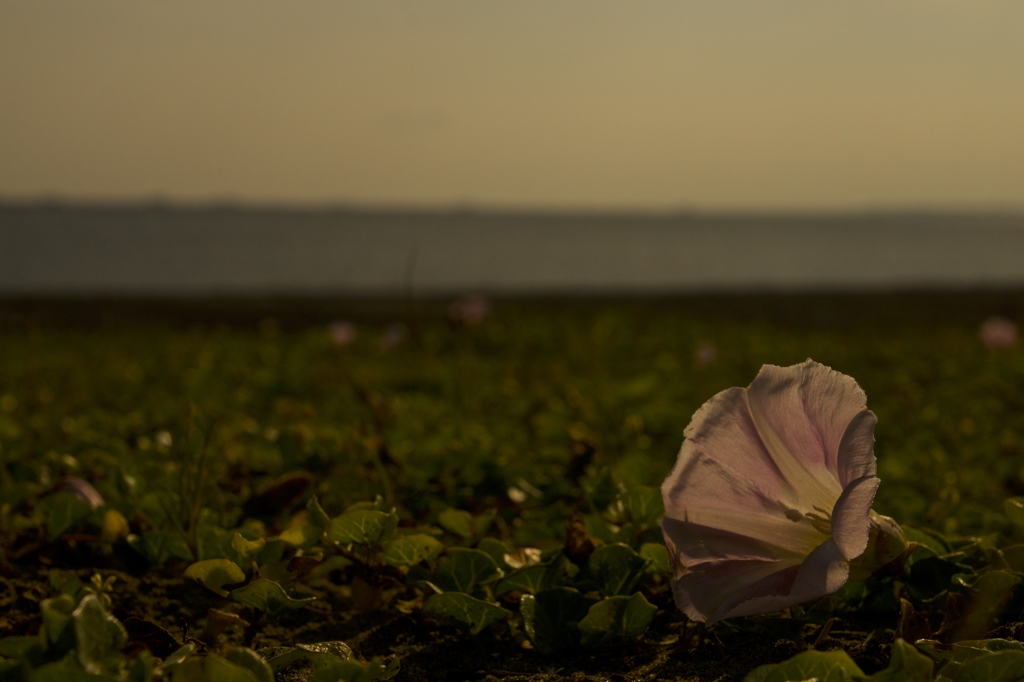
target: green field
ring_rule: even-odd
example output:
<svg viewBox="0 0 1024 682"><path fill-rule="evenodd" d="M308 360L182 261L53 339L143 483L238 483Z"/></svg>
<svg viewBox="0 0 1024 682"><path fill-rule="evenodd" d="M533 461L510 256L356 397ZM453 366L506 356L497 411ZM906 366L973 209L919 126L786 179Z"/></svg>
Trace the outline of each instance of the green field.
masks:
<svg viewBox="0 0 1024 682"><path fill-rule="evenodd" d="M978 326L992 314L1024 321L1024 292L922 294L710 296L656 299L498 300L482 325L462 325L445 318L446 301L0 301L0 679L77 679L342 680L656 680L740 679L761 664L782 662L804 651L849 653L804 655L805 665L856 666L865 675L889 668L890 679L1019 679L1024 665L1024 509L1011 499L1024 494L1024 348L988 350L979 339ZM781 614L727 620L710 627L687 624L672 602L660 532L657 488L672 467L690 416L708 398L727 387L748 385L762 364L792 365L810 357L857 379L878 419L875 450L882 484L873 508L903 524L921 546L888 574L848 586L832 598ZM95 510L68 491L68 477L90 482L105 501ZM351 346L332 343L326 325L351 320L358 332ZM403 324L403 342L386 349L380 337L393 324ZM807 679L781 668L770 679Z"/></svg>

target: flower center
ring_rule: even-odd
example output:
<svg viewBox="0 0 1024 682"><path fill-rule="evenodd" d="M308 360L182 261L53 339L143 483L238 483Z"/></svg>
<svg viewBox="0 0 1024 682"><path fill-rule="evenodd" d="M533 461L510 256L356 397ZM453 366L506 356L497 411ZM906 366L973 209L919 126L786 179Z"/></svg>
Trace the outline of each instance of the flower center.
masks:
<svg viewBox="0 0 1024 682"><path fill-rule="evenodd" d="M813 511L808 512L804 512L794 509L786 509L785 514L788 519L794 522L801 522L808 523L820 534L825 538L830 537L832 533L831 520L831 512L814 505Z"/></svg>

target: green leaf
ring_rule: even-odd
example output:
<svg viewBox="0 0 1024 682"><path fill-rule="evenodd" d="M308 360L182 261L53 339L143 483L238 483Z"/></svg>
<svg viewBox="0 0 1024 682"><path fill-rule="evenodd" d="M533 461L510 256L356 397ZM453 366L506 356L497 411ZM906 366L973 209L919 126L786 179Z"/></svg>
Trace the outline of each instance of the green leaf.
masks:
<svg viewBox="0 0 1024 682"><path fill-rule="evenodd" d="M477 634L490 625L508 617L510 612L494 604L473 597L461 592L448 592L433 595L424 603L424 611L451 618L464 627L473 635Z"/></svg>
<svg viewBox="0 0 1024 682"><path fill-rule="evenodd" d="M961 665L954 678L954 682L1016 682L1024 678L1024 651L1016 650L1005 650L985 654L972 658Z"/></svg>
<svg viewBox="0 0 1024 682"><path fill-rule="evenodd" d="M580 569L565 556L564 550L560 549L546 563L547 570L544 579L544 583L545 587L550 587L556 585L561 579L563 575L569 578L574 578L578 573Z"/></svg>
<svg viewBox="0 0 1024 682"><path fill-rule="evenodd" d="M165 673L175 666L177 666L190 657L195 654L196 648L194 643L189 643L184 645L172 653L161 662L157 669Z"/></svg>
<svg viewBox="0 0 1024 682"><path fill-rule="evenodd" d="M491 556L481 550L465 548L453 548L448 551L447 556L441 559L432 581L442 590L446 592L459 592L470 593L476 585L490 582L502 578L503 572L498 567Z"/></svg>
<svg viewBox="0 0 1024 682"><path fill-rule="evenodd" d="M233 532L231 539L231 546L243 559L251 561L259 554L266 544L265 538L259 538L256 540L248 540L238 532Z"/></svg>
<svg viewBox="0 0 1024 682"><path fill-rule="evenodd" d="M573 588L557 587L538 592L534 595L524 595L520 601L520 612L523 618L525 631L536 649L544 653L549 653L574 646L578 639L577 623L585 617L594 601Z"/></svg>
<svg viewBox="0 0 1024 682"><path fill-rule="evenodd" d="M110 676L90 673L83 669L81 664L72 652L60 661L44 665L32 671L27 677L28 682L108 682L114 678Z"/></svg>
<svg viewBox="0 0 1024 682"><path fill-rule="evenodd" d="M940 663L939 679L948 682L957 676L959 670L967 661L999 651L1024 651L1024 643L997 638L980 640L963 640L955 643L951 646L935 640L919 640L915 642L915 646Z"/></svg>
<svg viewBox="0 0 1024 682"><path fill-rule="evenodd" d="M623 596L608 597L592 605L587 614L578 624L584 646L594 647L616 638L629 638L636 637L643 633L651 621L657 609L647 601L641 593L636 593L629 597Z"/></svg>
<svg viewBox="0 0 1024 682"><path fill-rule="evenodd" d="M323 534L323 528L309 523L301 525L290 527L281 532L279 538L290 545L300 548L305 549L312 547L321 541Z"/></svg>
<svg viewBox="0 0 1024 682"><path fill-rule="evenodd" d="M85 671L94 674L102 674L116 668L120 657L117 653L127 640L127 633L121 623L104 609L98 597L94 594L87 594L72 614L74 626L78 659Z"/></svg>
<svg viewBox="0 0 1024 682"><path fill-rule="evenodd" d="M543 563L518 569L510 573L495 586L494 593L496 597L515 591L521 591L531 594L535 594L548 586L545 581L548 574L548 566Z"/></svg>
<svg viewBox="0 0 1024 682"><path fill-rule="evenodd" d="M126 678L127 682L151 682L154 677L154 673L156 668L154 656L148 651L141 651L133 658L129 660Z"/></svg>
<svg viewBox="0 0 1024 682"><path fill-rule="evenodd" d="M331 542L343 545L357 544L372 545L382 545L393 537L397 526L397 517L393 514L367 509L357 509L348 511L331 521L327 531L327 537Z"/></svg>
<svg viewBox="0 0 1024 682"><path fill-rule="evenodd" d="M222 588L226 585L244 582L246 577L242 570L232 561L225 559L211 559L193 563L185 569L184 576L197 581L212 591L222 596L228 596L228 592Z"/></svg>
<svg viewBox="0 0 1024 682"><path fill-rule="evenodd" d="M144 533L140 536L129 536L129 544L153 564L160 564L172 558L181 559L187 561L194 561L193 554L180 534L175 531L165 530L153 530Z"/></svg>
<svg viewBox="0 0 1024 682"><path fill-rule="evenodd" d="M245 669L252 675L256 682L274 682L274 672L266 661L253 650L245 647L232 647L221 653L228 662Z"/></svg>
<svg viewBox="0 0 1024 682"><path fill-rule="evenodd" d="M671 567L668 552L664 544L660 543L644 543L640 549L639 554L647 563L645 571L650 574L667 574L671 572Z"/></svg>
<svg viewBox="0 0 1024 682"><path fill-rule="evenodd" d="M508 566L505 560L505 555L510 554L510 548L503 542L497 538L485 537L478 542L476 548L490 555L498 567L505 570Z"/></svg>
<svg viewBox="0 0 1024 682"><path fill-rule="evenodd" d="M391 659L391 664L385 665L379 658L365 663L353 661L340 662L319 670L310 678L309 682L369 682L380 679L387 679L395 675L399 670L396 659Z"/></svg>
<svg viewBox="0 0 1024 682"><path fill-rule="evenodd" d="M629 515L631 521L638 526L652 526L659 522L664 514L664 507L660 489L646 486L636 486L619 495L619 498Z"/></svg>
<svg viewBox="0 0 1024 682"><path fill-rule="evenodd" d="M311 523L322 530L326 529L330 523L330 518L323 509L320 504L317 497L314 494L306 505L306 509Z"/></svg>
<svg viewBox="0 0 1024 682"><path fill-rule="evenodd" d="M48 581L51 587L62 594L77 598L83 589L83 583L77 577L72 574L55 571L50 571L47 575Z"/></svg>
<svg viewBox="0 0 1024 682"><path fill-rule="evenodd" d="M427 535L418 534L397 537L386 545L383 556L383 561L391 566L402 567L409 567L424 561L430 561L437 557L443 549L443 545L436 539Z"/></svg>
<svg viewBox="0 0 1024 682"><path fill-rule="evenodd" d="M593 507L599 509L604 509L612 503L619 491L618 485L612 476L610 470L604 469L598 478L594 478L589 476L581 480L581 486L589 498Z"/></svg>
<svg viewBox="0 0 1024 682"><path fill-rule="evenodd" d="M476 538L477 537L484 535L493 522L497 514L497 510L494 508L489 508L475 515L473 521L473 525Z"/></svg>
<svg viewBox="0 0 1024 682"><path fill-rule="evenodd" d="M1004 511L1011 522L1020 527L1024 527L1024 498L1020 497L1016 497L1005 500L1004 505Z"/></svg>
<svg viewBox="0 0 1024 682"><path fill-rule="evenodd" d="M63 594L58 597L45 600L41 603L41 613L43 621L43 628L41 632L45 634L47 645L51 650L55 648L62 639L69 649L74 643L74 637L73 628L66 627L72 620L72 615L76 605L75 598Z"/></svg>
<svg viewBox="0 0 1024 682"><path fill-rule="evenodd" d="M11 636L0 639L0 657L23 660L42 652L46 643L37 635L31 636Z"/></svg>
<svg viewBox="0 0 1024 682"><path fill-rule="evenodd" d="M475 528L473 516L467 511L455 509L446 509L439 514L438 518L438 522L441 527L456 535L467 539L473 537L475 532Z"/></svg>
<svg viewBox="0 0 1024 682"><path fill-rule="evenodd" d="M56 492L40 500L36 506L36 510L45 520L48 537L52 540L58 537L91 514L92 509L88 504L71 493L65 492Z"/></svg>
<svg viewBox="0 0 1024 682"><path fill-rule="evenodd" d="M607 596L621 595L631 593L637 582L642 575L647 564L646 560L625 544L613 544L600 547L591 554L588 563L588 567L591 577L595 580L602 595Z"/></svg>
<svg viewBox="0 0 1024 682"><path fill-rule="evenodd" d="M196 548L197 560L220 559L230 559L238 564L242 558L231 546L232 533L221 527L206 523L199 525L196 536Z"/></svg>
<svg viewBox="0 0 1024 682"><path fill-rule="evenodd" d="M931 682L933 675L934 662L910 644L901 639L896 639L893 645L891 659L888 668L867 678L869 682Z"/></svg>
<svg viewBox="0 0 1024 682"><path fill-rule="evenodd" d="M1001 553L1008 566L1014 571L1018 573L1024 573L1024 545L1019 544L1001 548Z"/></svg>
<svg viewBox="0 0 1024 682"><path fill-rule="evenodd" d="M915 542L924 547L938 556L945 556L951 553L952 550L948 542L944 537L933 531L921 529L921 530L903 525L901 526L908 541Z"/></svg>
<svg viewBox="0 0 1024 682"><path fill-rule="evenodd" d="M264 579L257 579L243 587L233 590L229 594L230 598L241 603L250 605L260 610L273 614L286 610L302 608L315 599L314 597L297 599L289 596L278 583Z"/></svg>
<svg viewBox="0 0 1024 682"><path fill-rule="evenodd" d="M1006 570L990 570L975 576L956 576L953 581L954 585L966 586L973 596L971 610L959 625L958 634L963 637L977 636L991 629L993 621L1005 605L1007 598L1020 584L1021 576Z"/></svg>
<svg viewBox="0 0 1024 682"><path fill-rule="evenodd" d="M263 682L257 676L246 667L237 664L215 655L211 654L204 657L193 657L186 660L172 669L171 682Z"/></svg>
<svg viewBox="0 0 1024 682"><path fill-rule="evenodd" d="M863 673L844 650L824 651L809 650L801 653L782 663L762 665L751 672L744 678L744 682L801 682L812 680L819 682L843 682L863 676Z"/></svg>
<svg viewBox="0 0 1024 682"><path fill-rule="evenodd" d="M350 647L344 641L330 641L321 643L301 644L294 647L270 647L259 649L258 654L267 660L275 674L301 660L307 660L318 669L335 665L340 662L347 661L353 659L354 655Z"/></svg>

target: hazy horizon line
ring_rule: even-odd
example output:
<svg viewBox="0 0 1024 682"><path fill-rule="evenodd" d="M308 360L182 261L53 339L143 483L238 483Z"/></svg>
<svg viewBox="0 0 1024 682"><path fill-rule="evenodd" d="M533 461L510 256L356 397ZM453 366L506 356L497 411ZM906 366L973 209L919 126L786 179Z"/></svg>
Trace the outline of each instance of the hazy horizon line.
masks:
<svg viewBox="0 0 1024 682"><path fill-rule="evenodd" d="M804 206L778 207L737 207L681 205L677 206L623 205L591 206L568 204L491 204L480 202L368 202L337 200L310 201L223 199L182 199L158 196L125 198L103 197L88 198L57 195L42 195L31 197L11 197L0 194L0 209L131 210L157 210L191 212L207 211L318 213L453 215L591 216L712 217L815 217L890 216L987 216L1024 217L1024 206L1002 205L980 206L969 205L941 207L909 204L903 205L859 205L826 207Z"/></svg>

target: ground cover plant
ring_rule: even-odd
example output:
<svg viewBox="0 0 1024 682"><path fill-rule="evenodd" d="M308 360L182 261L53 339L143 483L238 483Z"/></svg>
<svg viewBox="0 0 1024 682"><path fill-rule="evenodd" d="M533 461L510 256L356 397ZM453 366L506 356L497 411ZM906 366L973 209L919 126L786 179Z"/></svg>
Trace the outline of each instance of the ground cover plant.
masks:
<svg viewBox="0 0 1024 682"><path fill-rule="evenodd" d="M1022 320L1024 294L1008 292L924 295L707 297L657 300L394 302L371 301L200 302L2 302L0 319L0 679L22 680L631 680L1016 680L1024 677L1024 353L1012 344L986 344L978 331L991 316ZM822 599L768 614L694 624L675 607L669 585L670 569L659 526L663 511L659 486L671 469L693 411L721 389L748 385L763 364L794 365L810 357L856 378L876 416L877 494L873 507L902 524L912 549L882 571Z"/></svg>

